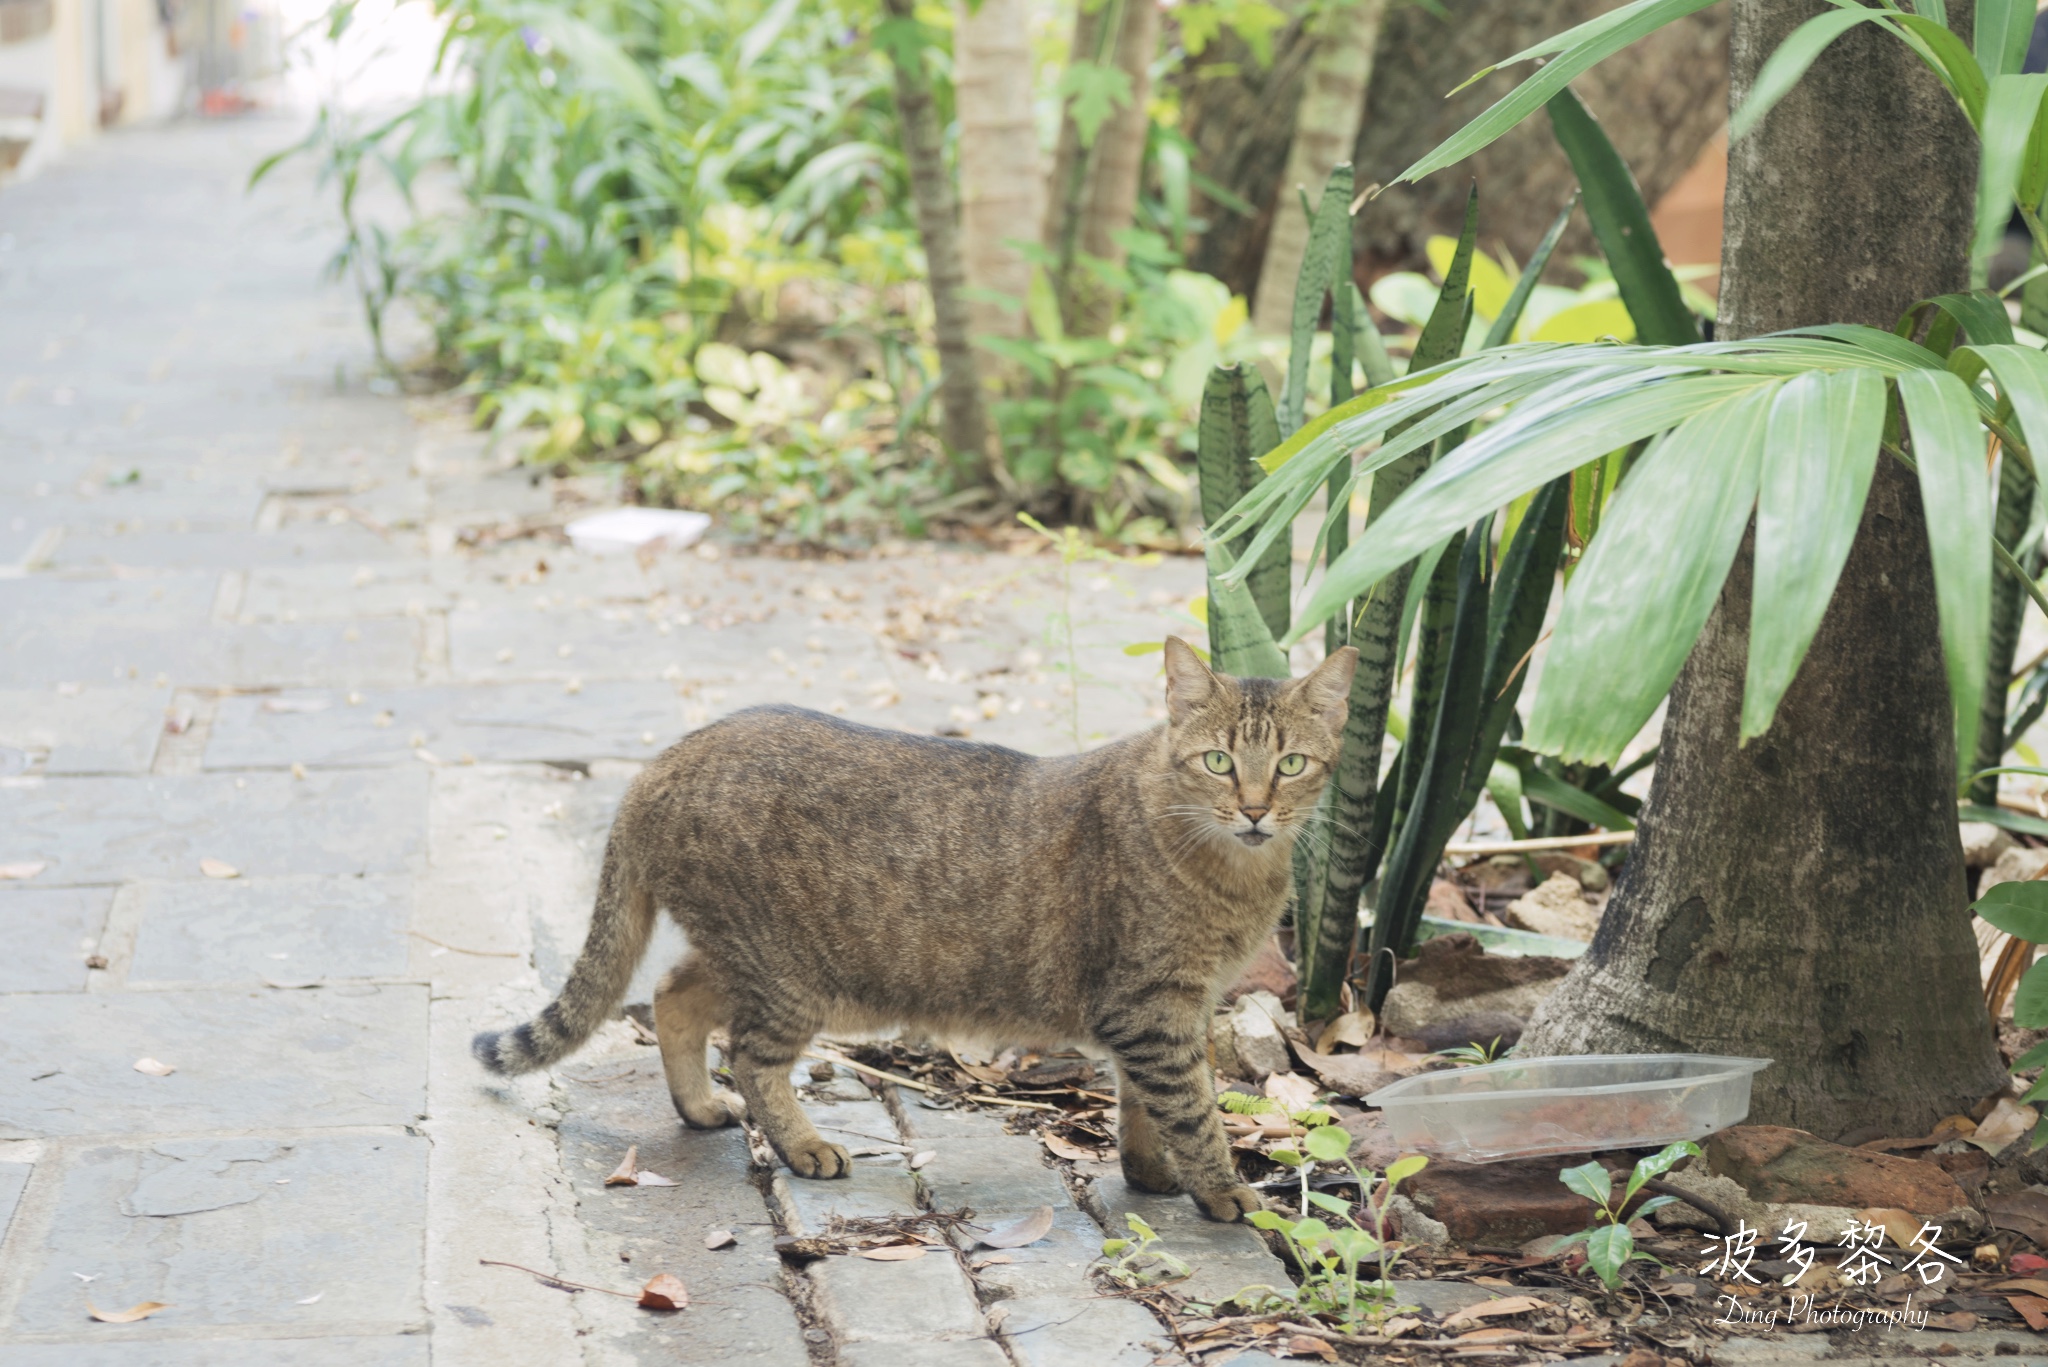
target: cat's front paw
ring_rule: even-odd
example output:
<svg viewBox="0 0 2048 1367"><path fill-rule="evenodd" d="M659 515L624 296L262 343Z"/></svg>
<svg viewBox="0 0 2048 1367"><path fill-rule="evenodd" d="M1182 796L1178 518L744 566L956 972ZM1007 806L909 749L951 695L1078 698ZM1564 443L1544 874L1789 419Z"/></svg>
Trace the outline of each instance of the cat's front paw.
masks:
<svg viewBox="0 0 2048 1367"><path fill-rule="evenodd" d="M851 1157L847 1149L814 1136L811 1140L791 1148L784 1156L793 1172L802 1177L828 1179L847 1176L852 1169Z"/></svg>
<svg viewBox="0 0 2048 1367"><path fill-rule="evenodd" d="M1263 1208L1262 1200L1251 1187L1240 1184L1192 1194L1194 1201L1207 1217L1222 1222L1232 1222L1249 1213Z"/></svg>

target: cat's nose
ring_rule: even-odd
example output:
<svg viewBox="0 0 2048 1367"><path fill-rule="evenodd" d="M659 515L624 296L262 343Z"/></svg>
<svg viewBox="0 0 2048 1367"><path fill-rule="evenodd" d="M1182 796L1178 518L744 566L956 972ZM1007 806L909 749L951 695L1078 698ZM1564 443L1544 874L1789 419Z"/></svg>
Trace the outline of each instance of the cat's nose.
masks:
<svg viewBox="0 0 2048 1367"><path fill-rule="evenodd" d="M1271 809L1266 806L1246 806L1240 808L1241 813L1255 826Z"/></svg>

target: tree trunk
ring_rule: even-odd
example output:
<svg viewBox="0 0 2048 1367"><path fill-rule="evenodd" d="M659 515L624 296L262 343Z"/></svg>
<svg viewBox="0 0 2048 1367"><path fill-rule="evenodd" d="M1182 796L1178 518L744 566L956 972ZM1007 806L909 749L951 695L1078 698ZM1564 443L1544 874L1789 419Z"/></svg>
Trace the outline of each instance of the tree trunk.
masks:
<svg viewBox="0 0 2048 1367"><path fill-rule="evenodd" d="M1255 330L1279 336L1290 332L1296 282L1308 242L1310 225L1301 200L1303 190L1316 203L1332 169L1351 155L1362 121L1386 0L1351 0L1321 14L1310 26L1310 50L1285 170L1281 177L1253 304Z"/></svg>
<svg viewBox="0 0 2048 1367"><path fill-rule="evenodd" d="M1445 0L1449 23L1410 3L1391 7L1381 28L1363 120L1352 155L1359 187L1389 182L1417 156L1455 132L1530 73L1529 64L1497 72L1448 100L1444 96L1472 73L1542 38L1613 8L1623 0ZM1314 42L1297 24L1276 35L1273 64L1263 68L1241 43L1224 34L1178 76L1185 129L1198 148L1194 166L1260 209L1254 219L1211 205L1202 210L1210 223L1190 262L1244 293L1258 280L1268 234L1293 195L1292 181L1282 182ZM1666 26L1577 79L1574 88L1604 125L1652 204L1680 178L1725 121L1727 6L1717 5ZM1577 182L1545 119L1533 117L1469 160L1416 184L1390 188L1361 209L1353 224L1362 280L1395 269L1423 269L1426 237L1459 232L1468 188L1476 178L1482 197L1482 241L1503 242L1519 262L1527 259ZM1561 246L1560 260L1595 249L1582 214ZM1235 63L1237 75L1214 75L1217 63Z"/></svg>
<svg viewBox="0 0 2048 1367"><path fill-rule="evenodd" d="M2004 1077L1983 1003L1956 823L1956 752L1923 514L1914 477L1882 457L1855 544L1822 627L1768 734L1738 746L1752 580L1746 549L1674 688L1642 831L1592 947L1533 1020L1522 1049L1531 1053L1699 1051L1775 1058L1756 1080L1751 1121L1793 1125L1831 1137L1872 1126L1888 1134L1914 1134L1998 1088ZM1866 25L1837 41L1758 131L1730 148L1720 331L1733 338L1826 321L1890 327L1914 299L1964 287L1977 153L1975 138L1950 98L1903 45ZM1732 53L1736 100L1766 57L1798 23L1825 9L1820 0L1736 0ZM1951 20L1970 32L1967 8Z"/></svg>
<svg viewBox="0 0 2048 1367"><path fill-rule="evenodd" d="M1129 97L1099 127L1092 142L1085 146L1070 110L1063 120L1051 179L1045 243L1061 264L1059 288L1065 330L1074 335L1101 335L1114 321L1118 300L1114 291L1080 261L1083 256L1120 266L1127 255L1116 237L1134 223L1144 152L1149 129L1150 67L1158 48L1162 20L1157 0L1107 0L1092 12L1083 4L1076 14L1071 61L1100 60L1121 70L1129 84ZM1105 40L1104 28L1113 23L1113 41Z"/></svg>
<svg viewBox="0 0 2048 1367"><path fill-rule="evenodd" d="M971 346L955 193L951 174L945 162L943 130L919 51L905 62L901 48L890 48L902 136L934 310L941 375L942 438L965 480L973 482L986 470L989 453L988 431L977 364ZM890 18L909 22L914 16L914 0L883 0Z"/></svg>
<svg viewBox="0 0 2048 1367"><path fill-rule="evenodd" d="M959 132L958 161L962 207L961 232L966 283L973 292L1006 296L1008 305L988 298L969 298L967 306L972 336L1022 337L1028 328L1022 304L1029 286L1031 263L1012 242L1033 240L1044 215L1044 182L1034 113L1028 7L1024 0L982 0L978 8L957 4L954 43L954 89Z"/></svg>

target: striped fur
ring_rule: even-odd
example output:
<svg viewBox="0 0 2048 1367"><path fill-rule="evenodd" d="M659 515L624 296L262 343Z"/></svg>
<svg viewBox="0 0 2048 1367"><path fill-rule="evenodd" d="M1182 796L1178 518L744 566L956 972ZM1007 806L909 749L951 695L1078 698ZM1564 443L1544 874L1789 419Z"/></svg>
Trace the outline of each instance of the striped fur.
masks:
<svg viewBox="0 0 2048 1367"><path fill-rule="evenodd" d="M588 940L560 996L529 1023L475 1037L473 1052L494 1073L523 1073L561 1060L617 1011L661 907L680 923L691 947L657 991L653 1011L670 1092L681 1117L695 1127L733 1123L737 1101L712 1088L705 1043L715 1029L729 1032L728 1062L746 1111L798 1175L833 1177L851 1170L846 1150L823 1141L796 1103L788 1072L815 1034L900 1028L943 1038L1096 1044L1112 1054L1119 1078L1120 1146L1126 1176L1148 1191L1188 1190L1206 1214L1230 1220L1258 1203L1235 1176L1215 1110L1205 1036L1215 1000L1272 928L1288 898L1291 851L1337 758L1355 651L1342 650L1301 681L1238 679L1213 674L1177 639L1166 648L1168 723L1080 756L1040 760L998 747L884 731L785 706L748 709L692 734L655 759L630 787L612 828ZM1286 755L1305 757L1298 775L1277 773ZM1220 776L1204 757L1219 750L1232 758Z"/></svg>

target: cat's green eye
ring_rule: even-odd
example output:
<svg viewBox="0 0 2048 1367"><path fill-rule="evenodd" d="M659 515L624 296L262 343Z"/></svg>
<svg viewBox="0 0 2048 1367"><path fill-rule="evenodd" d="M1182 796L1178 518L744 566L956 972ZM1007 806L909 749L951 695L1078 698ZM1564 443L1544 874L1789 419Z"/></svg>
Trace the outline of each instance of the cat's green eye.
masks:
<svg viewBox="0 0 2048 1367"><path fill-rule="evenodd" d="M1283 776L1295 776L1303 772L1306 764L1306 757L1298 753L1290 753L1281 757L1277 765L1278 773Z"/></svg>
<svg viewBox="0 0 2048 1367"><path fill-rule="evenodd" d="M1218 775L1230 773L1233 768L1233 762L1231 756L1225 751L1215 750L1206 753L1204 757L1205 764L1209 771Z"/></svg>

